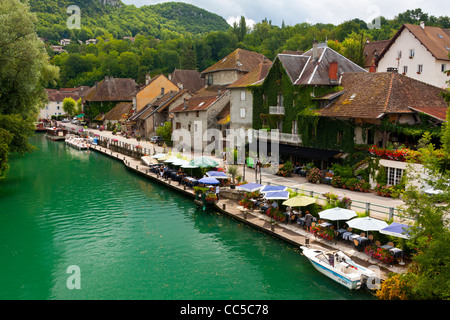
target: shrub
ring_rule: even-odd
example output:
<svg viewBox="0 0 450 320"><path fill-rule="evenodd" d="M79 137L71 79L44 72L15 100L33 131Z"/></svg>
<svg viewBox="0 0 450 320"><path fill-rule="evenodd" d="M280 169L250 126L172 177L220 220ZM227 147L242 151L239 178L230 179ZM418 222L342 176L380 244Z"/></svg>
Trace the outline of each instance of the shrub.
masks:
<svg viewBox="0 0 450 320"><path fill-rule="evenodd" d="M313 183L317 183L317 181L321 181L323 178L323 172L318 168L311 168L307 173L306 177L309 182Z"/></svg>

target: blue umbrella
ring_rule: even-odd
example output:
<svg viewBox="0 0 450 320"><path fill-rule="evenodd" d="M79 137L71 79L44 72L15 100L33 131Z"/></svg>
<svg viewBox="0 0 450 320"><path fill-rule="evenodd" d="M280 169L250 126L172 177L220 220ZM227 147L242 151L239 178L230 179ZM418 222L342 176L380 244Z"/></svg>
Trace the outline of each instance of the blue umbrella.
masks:
<svg viewBox="0 0 450 320"><path fill-rule="evenodd" d="M246 183L248 184L241 185L236 187L237 190L242 190L250 192L253 192L259 190L263 187L263 185L256 183Z"/></svg>
<svg viewBox="0 0 450 320"><path fill-rule="evenodd" d="M280 191L284 191L288 188L285 186L274 186L266 185L268 186L264 186L262 190L260 192L264 193L271 192Z"/></svg>
<svg viewBox="0 0 450 320"><path fill-rule="evenodd" d="M396 223L392 223L392 224L378 231L381 233L406 239L410 237L408 233L408 229L412 227L409 226L404 224Z"/></svg>
<svg viewBox="0 0 450 320"><path fill-rule="evenodd" d="M272 192L267 192L264 197L265 199L270 200L288 200L289 198L289 191L270 191Z"/></svg>
<svg viewBox="0 0 450 320"><path fill-rule="evenodd" d="M207 177L212 177L218 179L228 179L228 177L224 172L216 171L210 171L206 173L209 176Z"/></svg>
<svg viewBox="0 0 450 320"><path fill-rule="evenodd" d="M210 177L206 177L201 179L198 181L200 183L207 184L211 185L220 184L220 183L217 179Z"/></svg>

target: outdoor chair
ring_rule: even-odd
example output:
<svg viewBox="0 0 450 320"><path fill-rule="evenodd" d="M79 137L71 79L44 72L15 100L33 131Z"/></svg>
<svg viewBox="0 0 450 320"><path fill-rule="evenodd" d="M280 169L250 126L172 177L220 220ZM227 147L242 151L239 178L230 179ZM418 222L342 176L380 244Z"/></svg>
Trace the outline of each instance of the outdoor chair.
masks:
<svg viewBox="0 0 450 320"><path fill-rule="evenodd" d="M381 245L381 243L377 240L376 242L375 240L375 245L378 247L382 246Z"/></svg>
<svg viewBox="0 0 450 320"><path fill-rule="evenodd" d="M355 246L357 250L358 252L359 250L359 241L356 239L353 240Z"/></svg>
<svg viewBox="0 0 450 320"><path fill-rule="evenodd" d="M365 237L366 235L363 231L360 235L361 237Z"/></svg>

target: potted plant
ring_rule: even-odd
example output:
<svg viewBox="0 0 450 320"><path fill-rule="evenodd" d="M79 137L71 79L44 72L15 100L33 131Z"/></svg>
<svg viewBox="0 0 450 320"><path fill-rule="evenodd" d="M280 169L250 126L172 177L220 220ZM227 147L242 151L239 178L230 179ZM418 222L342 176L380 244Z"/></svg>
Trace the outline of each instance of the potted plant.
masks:
<svg viewBox="0 0 450 320"><path fill-rule="evenodd" d="M232 165L228 167L228 173L232 178L232 183L230 184L230 188L233 189L235 189L236 184L235 183L235 179L238 173L238 167L233 165Z"/></svg>
<svg viewBox="0 0 450 320"><path fill-rule="evenodd" d="M320 183L320 182L323 178L323 172L318 168L313 168L309 170L306 175L307 180L312 183Z"/></svg>

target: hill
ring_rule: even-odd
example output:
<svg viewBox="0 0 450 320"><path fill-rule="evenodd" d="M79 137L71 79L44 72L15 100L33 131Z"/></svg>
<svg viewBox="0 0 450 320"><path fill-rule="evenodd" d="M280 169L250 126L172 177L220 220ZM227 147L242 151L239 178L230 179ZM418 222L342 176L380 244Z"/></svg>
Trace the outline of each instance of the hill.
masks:
<svg viewBox="0 0 450 320"><path fill-rule="evenodd" d="M178 2L170 2L145 6L138 8L132 5L125 5L119 0L80 0L76 2L81 11L81 30L67 28L67 21L70 16L67 12L67 8L74 3L69 0L29 0L30 9L37 14L38 20L37 29L38 35L51 41L58 41L63 38L67 38L84 41L90 38L94 38L107 34L112 34L114 38L132 37L138 34L148 35L161 39L173 35L201 34L213 31L225 31L229 29L229 25L222 17L192 5Z"/></svg>

